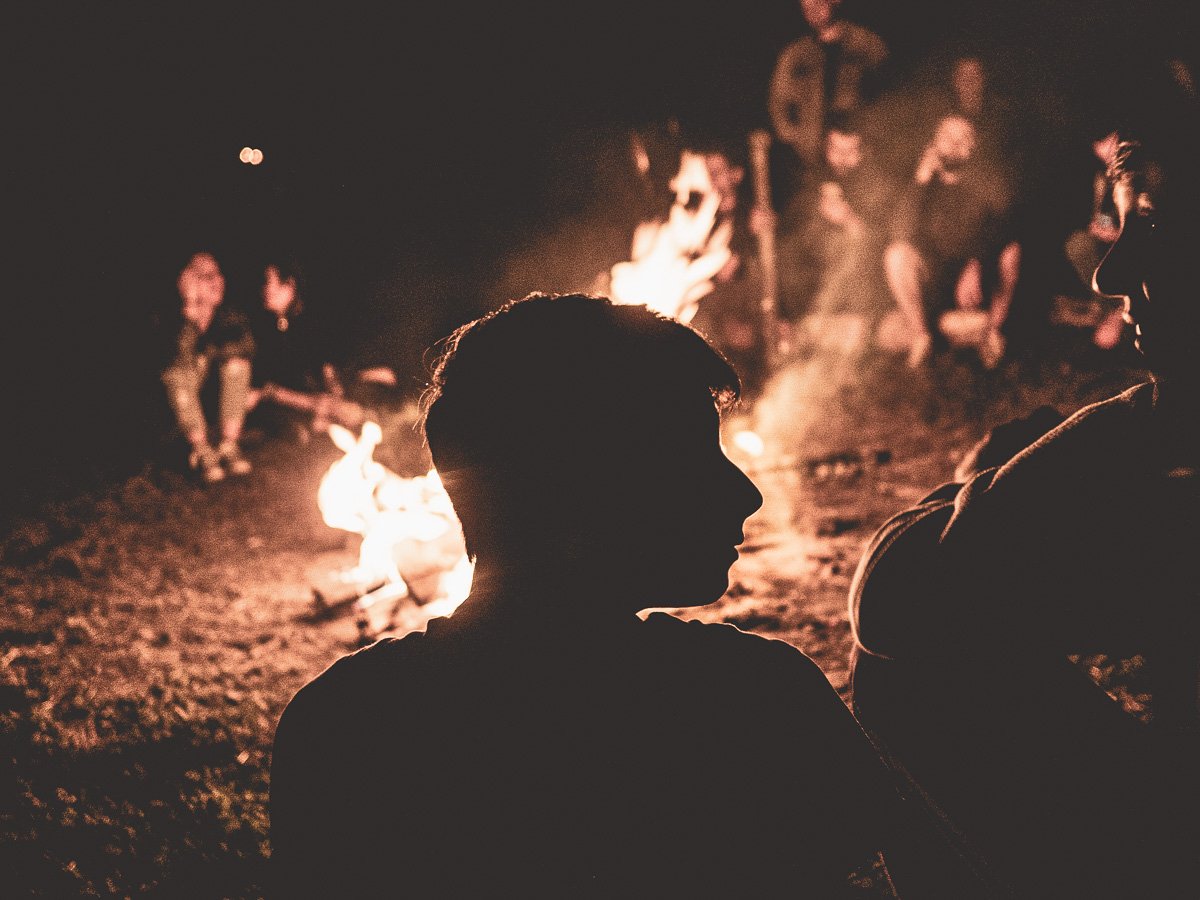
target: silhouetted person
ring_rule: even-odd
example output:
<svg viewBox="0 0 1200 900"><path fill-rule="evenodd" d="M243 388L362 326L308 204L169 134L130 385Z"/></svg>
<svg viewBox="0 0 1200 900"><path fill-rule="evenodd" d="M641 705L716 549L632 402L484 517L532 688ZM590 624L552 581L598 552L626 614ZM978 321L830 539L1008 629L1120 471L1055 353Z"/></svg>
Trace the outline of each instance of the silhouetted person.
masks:
<svg viewBox="0 0 1200 900"><path fill-rule="evenodd" d="M1198 828L1197 660L1200 655L1200 609L1194 559L1200 536L1200 358L1195 349L1200 330L1194 258L1200 243L1196 110L1190 103L1141 145L1124 144L1114 165L1119 237L1094 276L1099 292L1122 298L1154 380L1086 408L1001 465L997 459L964 483L947 485L885 525L873 540L853 584L851 614L859 648L854 675L855 709L895 762L933 802L996 881L1020 897L1172 897L1193 894L1200 847ZM1141 655L1153 700L1149 726L1129 715L1067 658L1097 652L1124 659Z"/></svg>
<svg viewBox="0 0 1200 900"><path fill-rule="evenodd" d="M273 855L283 896L551 897L839 896L848 873L879 845L878 759L816 665L787 644L657 613L642 621L634 614L647 607L704 605L723 595L745 519L760 506L761 495L720 449L719 414L738 394L736 374L693 330L639 308L587 297L530 295L454 333L433 375L426 425L429 447L458 513L476 566L473 593L451 618L432 620L426 632L378 643L337 663L294 697L278 727L272 776Z"/></svg>

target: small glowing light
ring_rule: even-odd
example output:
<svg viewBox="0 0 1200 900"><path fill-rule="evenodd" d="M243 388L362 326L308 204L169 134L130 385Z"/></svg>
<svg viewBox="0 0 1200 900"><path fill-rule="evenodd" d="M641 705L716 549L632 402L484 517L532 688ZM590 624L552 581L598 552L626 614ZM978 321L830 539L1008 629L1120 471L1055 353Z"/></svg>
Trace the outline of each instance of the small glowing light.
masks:
<svg viewBox="0 0 1200 900"><path fill-rule="evenodd" d="M741 431L733 436L733 445L743 452L753 457L761 457L765 450L765 445L763 440L757 433L748 430L746 431Z"/></svg>
<svg viewBox="0 0 1200 900"><path fill-rule="evenodd" d="M249 160L250 164L256 166L262 163L264 156L262 151L255 147L251 152L251 156Z"/></svg>
<svg viewBox="0 0 1200 900"><path fill-rule="evenodd" d="M247 146L242 148L239 154L239 160L243 163L249 164L255 151Z"/></svg>

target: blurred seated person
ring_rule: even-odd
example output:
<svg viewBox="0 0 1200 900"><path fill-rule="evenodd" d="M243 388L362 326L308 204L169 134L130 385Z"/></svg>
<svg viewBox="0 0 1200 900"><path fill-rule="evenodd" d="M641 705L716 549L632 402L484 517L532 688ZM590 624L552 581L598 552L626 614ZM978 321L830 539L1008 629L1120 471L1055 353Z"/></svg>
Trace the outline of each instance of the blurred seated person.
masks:
<svg viewBox="0 0 1200 900"><path fill-rule="evenodd" d="M1061 324L1081 326L1091 330L1093 344L1102 349L1111 349L1119 343L1124 330L1121 306L1095 292L1092 285L1092 275L1118 235L1117 215L1107 171L1114 161L1118 144L1117 131L1109 131L1091 144L1096 164L1091 184L1091 215L1085 227L1071 233L1064 246L1065 255L1078 277L1076 296L1055 298L1055 320Z"/></svg>
<svg viewBox="0 0 1200 900"><path fill-rule="evenodd" d="M882 313L881 302L886 293L878 264L883 251L881 220L890 195L888 182L868 159L861 132L847 119L841 118L826 133L822 166L807 177L805 188L782 215L779 251L781 345L788 346L811 344L839 347L851 352L863 349L871 327Z"/></svg>
<svg viewBox="0 0 1200 900"><path fill-rule="evenodd" d="M876 340L886 349L906 352L909 366L916 367L927 359L936 342L973 349L985 367L992 368L1002 359L1006 343L1001 331L1009 312L1020 271L1021 247L1007 236L1011 202L1010 189L1002 175L976 154L976 130L970 121L960 116L948 116L939 122L932 140L923 152L913 178L899 199L893 224L893 239L884 252L884 274L896 308L881 321Z"/></svg>
<svg viewBox="0 0 1200 900"><path fill-rule="evenodd" d="M425 429L432 456L458 515L476 571L470 596L451 617L433 619L425 632L383 641L341 660L298 693L284 712L275 739L271 784L272 856L280 897L684 897L847 896L847 873L874 857L887 834L891 804L874 751L815 663L789 645L744 633L731 626L687 621L646 608L704 606L723 596L746 520L762 503L761 494L720 448L720 415L738 396L738 378L725 361L691 329L638 305L615 305L600 297L532 295L466 325L449 338L431 379Z"/></svg>
<svg viewBox="0 0 1200 900"><path fill-rule="evenodd" d="M255 344L245 313L225 303L225 279L215 258L205 251L194 254L178 276L177 284L180 300L179 308L164 318L168 360L160 375L176 420L191 448L189 464L207 484L217 482L229 475L247 475L252 467L238 446L248 401ZM209 441L209 424L200 396L207 380L215 373L218 380L218 445L215 449Z"/></svg>
<svg viewBox="0 0 1200 900"><path fill-rule="evenodd" d="M335 366L328 361L328 342L306 308L302 294L302 273L293 262L281 261L265 266L261 291L262 304L250 318L257 348L252 392L249 399L254 424L276 433L289 433L302 442L307 441L313 432L322 432L332 420L350 428L362 425L362 410L345 398L345 391Z"/></svg>

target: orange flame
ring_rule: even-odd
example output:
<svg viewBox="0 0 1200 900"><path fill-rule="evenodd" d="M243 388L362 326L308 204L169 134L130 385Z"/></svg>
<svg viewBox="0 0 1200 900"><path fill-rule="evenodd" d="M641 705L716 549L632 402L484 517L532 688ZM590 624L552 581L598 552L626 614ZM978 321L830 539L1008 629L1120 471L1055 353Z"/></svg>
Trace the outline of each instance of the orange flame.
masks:
<svg viewBox="0 0 1200 900"><path fill-rule="evenodd" d="M389 585L388 596L399 597L410 595L427 605L422 609L437 615L448 615L465 599L470 590L473 567L466 554L462 530L436 470L413 478L402 478L372 458L382 438L382 429L374 422L365 422L359 436L336 424L329 427L329 435L344 455L330 466L318 488L318 505L327 526L362 535L358 566L344 577L364 585L384 581Z"/></svg>
<svg viewBox="0 0 1200 900"><path fill-rule="evenodd" d="M616 264L611 271L611 297L617 304L642 305L687 324L695 316L700 300L714 290L713 279L731 259L732 222L716 225L721 199L713 184L704 155L684 150L679 170L670 183L675 199L666 221L643 222L635 230L630 261ZM700 197L698 205L691 202L693 194Z"/></svg>

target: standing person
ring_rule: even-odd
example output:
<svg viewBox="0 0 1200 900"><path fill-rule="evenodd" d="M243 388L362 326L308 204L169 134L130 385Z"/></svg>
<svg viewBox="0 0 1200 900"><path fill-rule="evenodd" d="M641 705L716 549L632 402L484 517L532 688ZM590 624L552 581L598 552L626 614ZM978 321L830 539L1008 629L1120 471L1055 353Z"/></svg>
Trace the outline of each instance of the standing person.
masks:
<svg viewBox="0 0 1200 900"><path fill-rule="evenodd" d="M181 303L177 312L169 318L169 361L160 374L175 418L190 446L189 463L206 483L218 482L228 475L247 475L252 464L242 455L239 444L249 394L254 341L244 313L224 303L225 279L214 257L205 251L194 254L178 276L177 285ZM209 428L200 393L206 380L215 370L219 380L219 443L215 450L209 440Z"/></svg>
<svg viewBox="0 0 1200 900"><path fill-rule="evenodd" d="M914 368L925 361L933 348L935 335L952 345L974 347L985 367L997 366L1006 348L1001 330L1009 313L1020 270L1021 248L1009 235L1011 192L1004 176L978 154L975 126L962 116L948 116L940 121L895 212L893 240L884 253L885 277L897 309L881 322L877 340L888 349L907 351L908 364Z"/></svg>
<svg viewBox="0 0 1200 900"><path fill-rule="evenodd" d="M769 87L768 107L775 135L792 153L785 177L794 183L800 173L818 164L821 157L825 127L832 115L852 113L862 106L870 77L878 72L888 56L887 47L880 37L865 27L837 18L841 0L800 0L801 9L810 31L786 46L779 55Z"/></svg>
<svg viewBox="0 0 1200 900"><path fill-rule="evenodd" d="M738 394L737 376L696 332L641 307L582 296L531 295L460 329L450 338L432 376L425 424L428 443L476 563L472 594L452 617L432 620L426 632L384 641L341 660L297 694L283 714L276 737L272 774L272 858L284 897L840 897L848 874L885 840L889 802L877 759L857 725L814 663L794 648L727 627L638 612L650 606L703 606L724 594L745 520L762 502L758 490L721 450L718 417Z"/></svg>
<svg viewBox="0 0 1200 900"><path fill-rule="evenodd" d="M1190 100L1139 143L1123 143L1113 165L1119 234L1094 277L1099 292L1121 299L1153 379L1118 396L1085 408L1006 462L1004 457L889 521L873 539L853 583L850 614L859 651L854 669L855 708L892 757L1019 897L1173 897L1193 894L1200 838L1200 720L1197 710L1200 615L1193 559L1200 536L1200 364L1194 347L1200 332L1195 260L1200 241L1200 176L1194 161L1200 142L1196 105ZM1151 697L1149 724L1130 716L1067 658L1097 653L1130 660L1145 673Z"/></svg>

